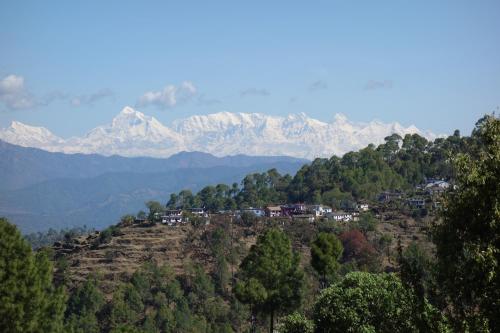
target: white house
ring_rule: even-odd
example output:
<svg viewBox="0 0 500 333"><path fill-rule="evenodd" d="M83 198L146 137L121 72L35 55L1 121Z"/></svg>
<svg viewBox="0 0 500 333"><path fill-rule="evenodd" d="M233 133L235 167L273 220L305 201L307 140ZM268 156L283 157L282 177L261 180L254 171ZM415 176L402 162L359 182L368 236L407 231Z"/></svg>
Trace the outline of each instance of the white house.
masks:
<svg viewBox="0 0 500 333"><path fill-rule="evenodd" d="M357 207L358 211L363 212L365 212L369 210L369 205L365 203L360 203L356 205L358 206Z"/></svg>
<svg viewBox="0 0 500 333"><path fill-rule="evenodd" d="M441 193L445 191L450 187L449 183L443 180L431 180L426 183L425 187L425 191L431 194L436 193Z"/></svg>
<svg viewBox="0 0 500 333"><path fill-rule="evenodd" d="M316 217L324 216L324 215L332 212L332 208L327 206L321 205L311 205L309 206L308 207L308 211L310 212Z"/></svg>
<svg viewBox="0 0 500 333"><path fill-rule="evenodd" d="M327 218L332 219L336 221L339 221L348 222L353 220L353 215L350 213L343 212L339 211L340 212L332 212L325 215Z"/></svg>
<svg viewBox="0 0 500 333"><path fill-rule="evenodd" d="M208 217L208 213L206 212L204 208L191 208L187 210L192 214L201 217Z"/></svg>
<svg viewBox="0 0 500 333"><path fill-rule="evenodd" d="M265 215L268 217L277 217L282 216L282 210L280 206L267 206L265 209Z"/></svg>
<svg viewBox="0 0 500 333"><path fill-rule="evenodd" d="M162 223L164 224L171 225L169 226L175 225L179 223L183 223L183 221L182 210L178 209L175 209L171 210L167 210L164 215L161 216Z"/></svg>

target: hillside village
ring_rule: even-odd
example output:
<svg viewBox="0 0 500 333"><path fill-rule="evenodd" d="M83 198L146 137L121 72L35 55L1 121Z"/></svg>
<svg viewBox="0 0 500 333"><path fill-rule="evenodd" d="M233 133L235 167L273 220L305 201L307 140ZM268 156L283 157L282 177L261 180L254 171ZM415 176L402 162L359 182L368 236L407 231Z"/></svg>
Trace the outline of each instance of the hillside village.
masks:
<svg viewBox="0 0 500 333"><path fill-rule="evenodd" d="M386 191L379 193L377 201L370 204L365 200L345 206L343 210L333 210L332 207L320 204L288 203L277 205L267 205L263 207L250 207L237 210L220 210L215 212L199 207L177 207L171 210L168 204L163 212L153 212L151 222L159 222L171 226L188 222L190 217L203 220L208 225L211 216L223 215L239 217L243 214L250 214L258 218L281 218L285 220L304 220L312 223L318 220L329 220L341 222L358 221L361 213L371 212L377 215L382 210L386 209L387 204L396 204L402 209L409 209L415 214L426 215L430 211L440 208L442 195L450 186L449 182L438 179L428 179L425 183L416 186L413 193L409 194L402 191ZM144 213L134 218L136 223L149 223Z"/></svg>
<svg viewBox="0 0 500 333"><path fill-rule="evenodd" d="M318 204L288 203L280 205L268 205L263 208L255 208L251 207L233 211L223 211L211 212L203 208L182 208L170 209L165 206L161 213L153 210L146 214L142 211L136 216L125 216L117 226L60 242L56 242L53 246L57 260L65 262L64 269L70 274L65 278L75 285L96 274L102 279L103 290L112 292L115 285L121 281L125 281L143 264L150 261L171 266L178 275L184 273L186 261L200 262L210 273L213 263L208 248L210 244L205 244L201 239L219 227L231 230L232 238L238 243L244 253L256 242L256 235L273 224L289 232L296 229L303 229L304 234L310 234L326 228L348 229L364 228L366 237L375 244L380 241L382 236L391 241L386 248L380 248L380 269L390 271L394 269L398 247L405 247L413 241L418 240L426 242L429 223L434 219L434 213L439 206L441 196L450 184L441 180L430 179L425 183L414 188L418 196L411 196L402 192L383 191L375 202L362 201L344 210L334 210L329 206ZM299 236L293 244L305 259L309 257L308 237ZM234 263L230 269L237 270L238 263Z"/></svg>

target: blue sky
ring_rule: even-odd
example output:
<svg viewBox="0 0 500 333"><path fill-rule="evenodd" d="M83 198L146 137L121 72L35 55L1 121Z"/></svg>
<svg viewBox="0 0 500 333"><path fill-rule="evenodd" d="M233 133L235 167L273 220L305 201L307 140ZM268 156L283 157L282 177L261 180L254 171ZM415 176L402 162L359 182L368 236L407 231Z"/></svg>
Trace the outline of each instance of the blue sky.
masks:
<svg viewBox="0 0 500 333"><path fill-rule="evenodd" d="M0 5L0 125L4 128L13 120L47 127L60 136L80 135L97 125L107 123L126 105L131 105L167 124L178 118L221 111L240 112L258 112L275 115L303 112L322 121L331 121L335 113L342 113L355 121L395 121L440 133L451 133L455 127L468 134L479 116L497 109L500 103L500 1L488 1L192 1L4 1Z"/></svg>

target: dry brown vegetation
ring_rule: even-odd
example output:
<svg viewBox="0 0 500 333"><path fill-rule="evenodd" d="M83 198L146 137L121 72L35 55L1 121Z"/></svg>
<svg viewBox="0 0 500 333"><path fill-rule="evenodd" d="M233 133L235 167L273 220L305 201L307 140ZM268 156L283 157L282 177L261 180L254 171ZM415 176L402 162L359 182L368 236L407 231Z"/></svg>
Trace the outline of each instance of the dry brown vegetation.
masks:
<svg viewBox="0 0 500 333"><path fill-rule="evenodd" d="M57 259L64 258L67 263L67 278L71 287L83 281L90 275L96 275L102 282L101 287L105 293L110 294L117 283L127 281L133 273L145 263L152 262L162 265L167 264L172 267L177 274L182 274L191 262L201 263L207 272L212 271L214 260L211 254L208 234L218 227L224 228L230 236L233 245L241 248L241 257L256 241L257 235L270 224L283 227L292 240L293 247L300 252L303 266L308 266L310 259L309 244L319 228L316 224L286 221L263 221L246 226L230 222L229 217L212 217L212 223L206 226L194 227L188 224L173 227L159 224L153 225L140 225L120 226L117 235L113 236L109 242L96 245L100 233L76 238L67 243L56 243L54 247ZM426 233L429 220L416 221L410 217L389 212L381 214L378 219L377 230L368 234L368 239L375 244L382 234L390 235L392 240L388 251L379 250L383 270L394 270L397 262L397 252L398 242L404 248L413 240L429 244ZM237 271L237 265L230 268L233 272Z"/></svg>
<svg viewBox="0 0 500 333"><path fill-rule="evenodd" d="M118 235L112 237L108 243L94 245L99 237L99 233L76 238L67 243L55 243L54 248L57 259L65 258L68 264L67 277L71 286L83 281L90 275L96 275L102 282L102 287L105 292L111 292L115 284L121 281L127 281L131 274L147 262L153 262L160 265L167 264L178 274L182 273L187 265L191 262L201 263L209 271L213 263L209 248L203 240L203 234L212 230L218 225L230 222L222 220L217 223L196 228L188 224L173 227L159 224L151 225L139 225L123 226L119 228ZM255 234L235 224L234 229L234 237L240 240L240 243L249 248L256 240Z"/></svg>

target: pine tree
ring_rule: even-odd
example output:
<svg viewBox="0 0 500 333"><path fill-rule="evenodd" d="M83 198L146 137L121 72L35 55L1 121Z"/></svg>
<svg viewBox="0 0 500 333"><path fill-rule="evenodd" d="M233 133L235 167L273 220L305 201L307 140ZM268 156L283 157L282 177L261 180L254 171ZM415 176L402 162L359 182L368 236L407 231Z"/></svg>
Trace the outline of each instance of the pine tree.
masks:
<svg viewBox="0 0 500 333"><path fill-rule="evenodd" d="M95 279L89 277L85 282L74 291L68 301L68 307L66 313L66 331L73 333L98 333L100 330L97 317L97 313L101 310L104 304L104 297L97 287Z"/></svg>
<svg viewBox="0 0 500 333"><path fill-rule="evenodd" d="M321 232L313 242L311 245L311 266L317 271L320 276L321 287L324 288L328 282L332 280L340 267L339 260L342 256L343 246L339 239L333 234Z"/></svg>
<svg viewBox="0 0 500 333"><path fill-rule="evenodd" d="M53 267L45 252L40 252L34 255L31 248L23 238L15 226L11 224L4 218L0 218L0 331L12 333L62 332L66 298L63 291L54 287L52 283L52 277Z"/></svg>
<svg viewBox="0 0 500 333"><path fill-rule="evenodd" d="M235 290L236 296L240 301L251 305L254 313L261 313L270 317L270 332L273 332L274 318L276 314L295 309L299 306L302 299L302 291L304 276L303 272L299 266L299 257L297 253L293 252L290 241L282 231L275 229L270 229L264 234L260 236L248 255L243 261L240 267L240 280L237 284Z"/></svg>

